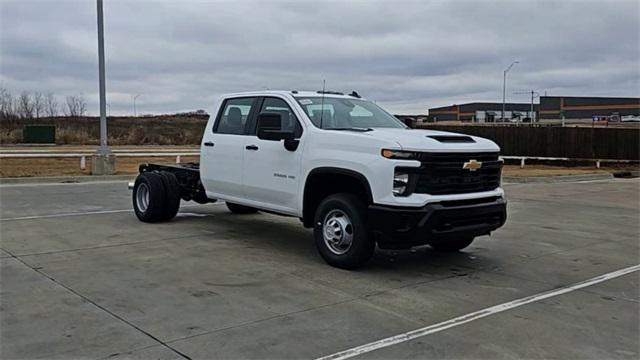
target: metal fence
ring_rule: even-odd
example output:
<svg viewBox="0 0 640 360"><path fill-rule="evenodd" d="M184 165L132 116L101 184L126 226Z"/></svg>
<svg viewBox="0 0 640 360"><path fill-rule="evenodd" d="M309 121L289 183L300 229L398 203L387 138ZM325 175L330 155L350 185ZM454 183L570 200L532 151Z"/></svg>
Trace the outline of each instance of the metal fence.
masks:
<svg viewBox="0 0 640 360"><path fill-rule="evenodd" d="M429 129L462 133L491 139L501 147L501 154L507 156L554 157L586 159L640 160L640 130L636 129L586 128L572 127L482 126L461 126L422 124L418 127Z"/></svg>

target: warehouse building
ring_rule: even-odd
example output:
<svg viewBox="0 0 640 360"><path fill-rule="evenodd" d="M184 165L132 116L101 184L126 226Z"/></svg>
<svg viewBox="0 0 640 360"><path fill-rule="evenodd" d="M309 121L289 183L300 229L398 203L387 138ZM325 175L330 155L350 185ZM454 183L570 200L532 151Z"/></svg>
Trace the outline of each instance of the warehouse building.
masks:
<svg viewBox="0 0 640 360"><path fill-rule="evenodd" d="M629 115L640 116L640 98L622 97L584 97L562 96L541 96L539 114L540 119L561 119L563 115L567 119L593 119L594 117L627 116Z"/></svg>
<svg viewBox="0 0 640 360"><path fill-rule="evenodd" d="M640 98L622 97L585 97L563 96L540 96L538 104L534 104L533 113L531 113L531 103L505 103L505 119L512 121L522 121L527 122L531 120L535 121L547 119L561 119L564 115L564 119L582 119L586 120L630 116L640 116ZM428 121L455 121L478 122L490 122L501 121L502 111L502 103L479 102L467 103L428 109Z"/></svg>
<svg viewBox="0 0 640 360"><path fill-rule="evenodd" d="M476 102L428 109L428 120L433 122L438 121L457 121L480 122L491 122L500 121L502 114L502 103ZM523 103L505 103L505 118L514 121L527 121L533 117L534 122L536 118L537 104L534 104L534 111L532 115L531 110L531 104Z"/></svg>

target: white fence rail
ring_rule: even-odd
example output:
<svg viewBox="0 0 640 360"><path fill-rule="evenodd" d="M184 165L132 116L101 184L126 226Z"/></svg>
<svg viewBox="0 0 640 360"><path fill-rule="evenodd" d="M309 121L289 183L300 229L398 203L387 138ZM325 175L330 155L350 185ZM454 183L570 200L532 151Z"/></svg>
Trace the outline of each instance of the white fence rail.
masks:
<svg viewBox="0 0 640 360"><path fill-rule="evenodd" d="M628 160L606 159L587 159L573 158L551 157L543 157L521 156L501 156L502 159L507 160L520 160L520 167L524 169L527 160L547 161L568 162L593 162L596 168L601 168L601 163L618 163L622 164L627 163L638 163L638 160Z"/></svg>

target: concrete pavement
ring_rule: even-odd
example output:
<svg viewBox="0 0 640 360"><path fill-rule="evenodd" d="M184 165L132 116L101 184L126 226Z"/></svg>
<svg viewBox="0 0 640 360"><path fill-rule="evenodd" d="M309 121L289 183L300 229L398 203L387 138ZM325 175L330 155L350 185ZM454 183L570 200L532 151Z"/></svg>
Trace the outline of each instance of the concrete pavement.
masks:
<svg viewBox="0 0 640 360"><path fill-rule="evenodd" d="M556 288L640 263L638 256L639 180L613 180L597 182L506 185L510 211L507 225L492 236L479 238L468 250L454 254L440 254L426 247L404 252L379 251L365 269L350 272L326 266L315 252L310 231L303 228L297 219L264 214L233 215L221 204L197 205L185 202L177 219L165 224L143 224L133 216L126 182L10 185L0 185L0 358L157 358L316 358L506 302ZM639 280L637 271L593 286L500 313L421 338L364 354L362 358L594 358L639 358Z"/></svg>

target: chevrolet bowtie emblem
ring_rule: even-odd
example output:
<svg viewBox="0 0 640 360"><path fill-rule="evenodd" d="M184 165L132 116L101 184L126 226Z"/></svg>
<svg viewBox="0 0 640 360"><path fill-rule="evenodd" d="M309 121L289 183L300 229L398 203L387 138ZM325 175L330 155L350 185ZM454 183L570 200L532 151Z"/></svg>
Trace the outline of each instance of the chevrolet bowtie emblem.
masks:
<svg viewBox="0 0 640 360"><path fill-rule="evenodd" d="M476 160L474 158L463 164L463 169L467 169L470 171L475 171L481 168L482 166L482 162L479 162Z"/></svg>

